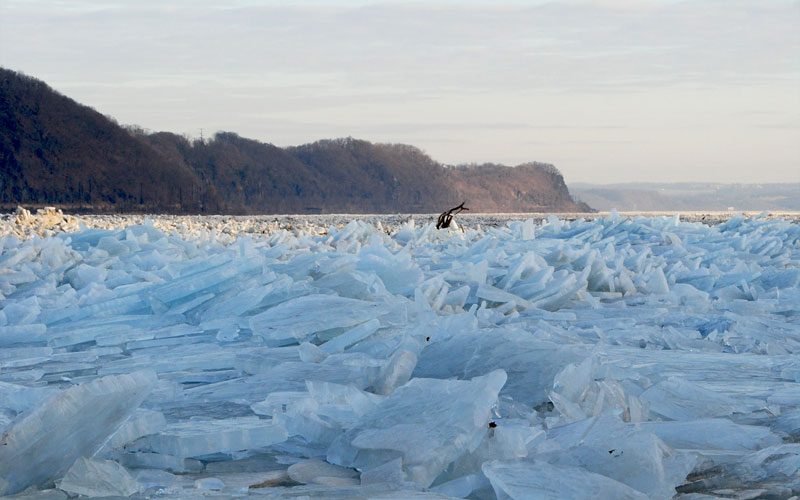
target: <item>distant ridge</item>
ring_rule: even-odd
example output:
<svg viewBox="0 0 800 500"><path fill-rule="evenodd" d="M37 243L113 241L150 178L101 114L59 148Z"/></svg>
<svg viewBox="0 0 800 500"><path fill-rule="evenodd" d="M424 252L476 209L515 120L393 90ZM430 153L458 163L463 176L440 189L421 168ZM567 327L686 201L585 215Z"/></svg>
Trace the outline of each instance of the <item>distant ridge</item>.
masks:
<svg viewBox="0 0 800 500"><path fill-rule="evenodd" d="M625 183L604 185L576 183L570 186L576 197L590 204L599 210L617 209L623 211L725 211L729 210L740 211L800 211L800 183L729 184L717 183Z"/></svg>
<svg viewBox="0 0 800 500"><path fill-rule="evenodd" d="M148 133L135 127L122 127L112 119L57 92L40 80L0 67L0 209L7 210L19 205L54 205L73 211L99 212L222 213L237 214L276 213L436 213L464 201L475 212L588 211L590 207L574 202L559 171L550 164L530 163L514 167L492 164L449 167L437 162L416 147L400 144L376 144L352 138L326 140L295 147L284 148L241 137L231 132L221 132L206 141L192 140L167 132Z"/></svg>

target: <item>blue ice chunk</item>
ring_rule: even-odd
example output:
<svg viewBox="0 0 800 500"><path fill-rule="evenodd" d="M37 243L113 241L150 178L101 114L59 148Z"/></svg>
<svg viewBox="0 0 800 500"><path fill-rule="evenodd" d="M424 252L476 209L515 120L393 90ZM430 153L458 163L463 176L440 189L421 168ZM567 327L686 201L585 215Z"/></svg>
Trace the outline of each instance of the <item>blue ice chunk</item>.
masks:
<svg viewBox="0 0 800 500"><path fill-rule="evenodd" d="M423 280L423 274L419 267L414 261L409 251L403 250L393 254L381 243L363 247L358 255L357 270L373 272L379 277L390 293L410 296L417 284Z"/></svg>
<svg viewBox="0 0 800 500"><path fill-rule="evenodd" d="M314 295L295 298L271 308L250 318L250 326L254 334L273 340L295 339L299 341L305 340L315 333L336 328L344 328L351 327L377 317L389 311L387 306L377 302L371 302L330 295Z"/></svg>
<svg viewBox="0 0 800 500"><path fill-rule="evenodd" d="M0 326L0 347L7 347L12 345L25 344L33 344L42 342L46 340L46 333L47 329L46 325L39 323L28 324Z"/></svg>
<svg viewBox="0 0 800 500"><path fill-rule="evenodd" d="M128 448L132 450L145 451L185 458L197 457L214 454L266 447L286 440L287 436L286 429L278 423L253 417L242 417L219 420L205 420L187 421L168 425L155 434L143 437L131 444Z"/></svg>
<svg viewBox="0 0 800 500"><path fill-rule="evenodd" d="M654 434L643 430L635 424L624 423L614 415L606 414L553 429L548 434L548 440L552 440L560 446L559 450L546 453L536 456L550 463L563 466L581 467L591 472L601 474L623 483L653 498L669 498L675 494L675 488L684 482L686 477L694 467L696 460L694 456L672 450Z"/></svg>
<svg viewBox="0 0 800 500"><path fill-rule="evenodd" d="M34 408L44 401L59 391L53 387L30 387L12 383L0 382L0 408L10 410L15 414L28 411Z"/></svg>
<svg viewBox="0 0 800 500"><path fill-rule="evenodd" d="M343 351L348 347L368 337L377 331L380 327L380 322L376 319L371 319L337 336L321 345L322 351L329 354Z"/></svg>
<svg viewBox="0 0 800 500"><path fill-rule="evenodd" d="M508 375L508 380L501 393L519 402L534 405L546 402L555 377L565 365L584 359L587 351L577 346L560 346L552 342L538 340L523 331L506 329L484 330L471 329L454 334L445 340L432 343L422 350L413 377L469 379L496 368L502 368Z"/></svg>
<svg viewBox="0 0 800 500"><path fill-rule="evenodd" d="M672 448L689 450L712 455L717 451L732 452L739 452L759 449L780 443L780 438L767 427L737 424L728 419L718 418L703 418L687 421L663 421L643 422L636 424L638 428L655 434Z"/></svg>
<svg viewBox="0 0 800 500"><path fill-rule="evenodd" d="M675 377L671 377L663 381L657 383L645 390L639 397L642 401L647 403L651 412L663 418L674 420L683 421L709 417L717 417L728 416L735 412L750 411L757 409L760 405L750 407L728 396L717 393L686 380Z"/></svg>
<svg viewBox="0 0 800 500"><path fill-rule="evenodd" d="M75 495L79 495L91 497L131 496L141 490L141 486L129 473L125 468L116 462L108 460L98 460L79 457L57 484L59 489Z"/></svg>
<svg viewBox="0 0 800 500"><path fill-rule="evenodd" d="M372 300L376 297L387 296L386 288L380 278L372 272L368 272L347 270L339 270L325 275L315 281L314 284L317 288L324 290L329 290L343 297L346 297L365 300Z"/></svg>
<svg viewBox="0 0 800 500"><path fill-rule="evenodd" d="M230 262L186 276L181 277L170 282L154 287L149 294L164 303L168 304L185 297L199 294L206 291L217 292L224 286L231 286L231 281L238 276L246 276L260 269L260 262L248 259L241 262Z"/></svg>
<svg viewBox="0 0 800 500"><path fill-rule="evenodd" d="M0 494L12 494L33 485L39 486L60 477L78 457L92 455L103 443L124 421L149 393L155 382L155 375L151 372L139 372L131 374L109 376L67 389L57 394L10 426L2 435L0 450Z"/></svg>
<svg viewBox="0 0 800 500"><path fill-rule="evenodd" d="M144 452L124 452L115 456L116 460L125 467L143 469L159 469L176 473L196 473L203 470L203 463L195 459L180 457L158 453Z"/></svg>
<svg viewBox="0 0 800 500"><path fill-rule="evenodd" d="M163 414L157 411L150 410L139 408L105 441L101 449L97 451L96 456L104 456L112 452L112 450L121 448L125 445L143 436L156 433L167 425Z"/></svg>
<svg viewBox="0 0 800 500"><path fill-rule="evenodd" d="M328 461L335 464L362 469L369 468L402 457L404 471L408 479L423 487L429 486L440 472L451 462L470 449L478 445L487 431L492 407L496 402L498 393L507 379L502 369L483 376L467 381L425 379L414 379L396 390L379 404L377 408L361 417L358 423L335 441L328 450ZM448 401L447 405L441 405L443 399Z"/></svg>
<svg viewBox="0 0 800 500"><path fill-rule="evenodd" d="M648 496L622 483L602 475L590 472L580 467L551 465L546 462L537 460L519 460L510 462L498 461L487 462L482 468L483 473L490 481L498 498L513 500L548 500L554 498L569 500L582 500L589 494L597 498L612 498L622 500L647 500Z"/></svg>

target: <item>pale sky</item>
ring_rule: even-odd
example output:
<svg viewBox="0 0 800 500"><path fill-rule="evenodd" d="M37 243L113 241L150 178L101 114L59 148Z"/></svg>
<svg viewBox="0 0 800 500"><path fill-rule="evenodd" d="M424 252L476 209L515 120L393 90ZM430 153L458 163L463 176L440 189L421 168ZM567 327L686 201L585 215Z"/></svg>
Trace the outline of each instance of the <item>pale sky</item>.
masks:
<svg viewBox="0 0 800 500"><path fill-rule="evenodd" d="M540 161L556 164L568 182L800 182L800 5L799 1L739 0L671 1L667 0L537 1L256 1L164 0L114 1L0 0L0 65L42 79L62 93L124 123L195 136L224 130L284 147L326 138L350 136L374 141L412 143L443 163Z"/></svg>

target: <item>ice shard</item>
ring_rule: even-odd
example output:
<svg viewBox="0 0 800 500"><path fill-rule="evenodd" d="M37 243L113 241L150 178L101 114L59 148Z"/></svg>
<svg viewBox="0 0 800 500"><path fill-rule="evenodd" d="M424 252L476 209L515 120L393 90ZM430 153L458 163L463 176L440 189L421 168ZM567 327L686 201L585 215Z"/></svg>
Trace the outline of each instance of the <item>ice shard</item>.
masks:
<svg viewBox="0 0 800 500"><path fill-rule="evenodd" d="M156 375L151 372L137 372L130 374L112 375L69 388L57 394L10 426L0 438L0 494L16 493L30 486L41 486L62 476L78 457L91 456L140 404L155 385Z"/></svg>
<svg viewBox="0 0 800 500"><path fill-rule="evenodd" d="M492 406L496 403L498 393L507 379L504 371L497 370L468 381L426 379L416 378L396 390L371 411L362 416L358 423L335 441L329 448L327 456L329 462L347 467L366 469L401 457L406 478L426 488L448 464L470 449L478 445L488 429Z"/></svg>

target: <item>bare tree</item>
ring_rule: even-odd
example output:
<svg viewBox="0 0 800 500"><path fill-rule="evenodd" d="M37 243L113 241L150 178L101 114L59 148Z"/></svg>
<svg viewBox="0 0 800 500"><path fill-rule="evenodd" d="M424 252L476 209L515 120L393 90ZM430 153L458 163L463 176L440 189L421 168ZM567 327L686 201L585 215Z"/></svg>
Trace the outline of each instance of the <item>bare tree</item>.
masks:
<svg viewBox="0 0 800 500"><path fill-rule="evenodd" d="M467 202L462 202L460 205L440 214L438 218L436 227L437 229L448 228L450 225L455 215L465 210L470 210L463 205Z"/></svg>

